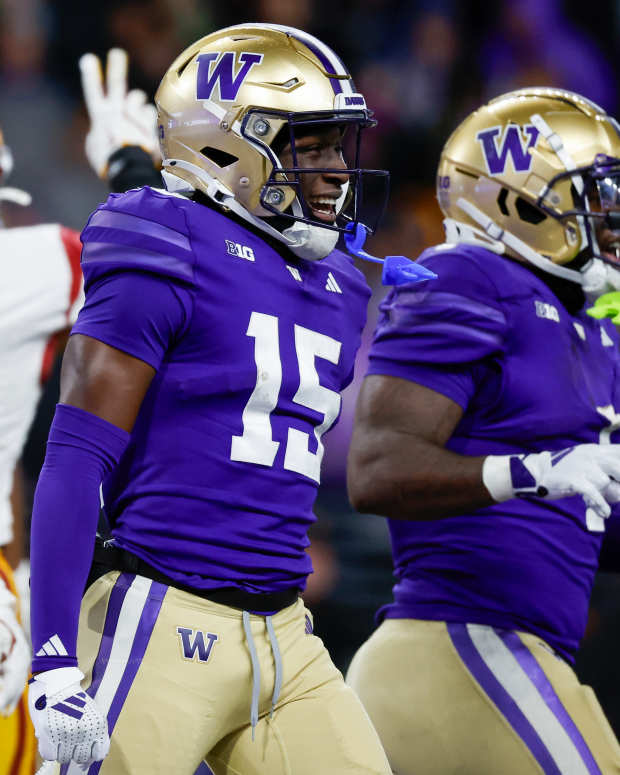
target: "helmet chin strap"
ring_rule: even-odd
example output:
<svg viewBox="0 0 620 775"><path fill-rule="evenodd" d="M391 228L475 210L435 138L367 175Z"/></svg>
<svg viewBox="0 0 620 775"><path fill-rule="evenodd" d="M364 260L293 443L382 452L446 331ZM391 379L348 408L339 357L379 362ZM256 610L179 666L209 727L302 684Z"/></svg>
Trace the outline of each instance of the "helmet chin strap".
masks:
<svg viewBox="0 0 620 775"><path fill-rule="evenodd" d="M295 221L293 225L283 230L282 235L291 240L289 247L298 257L311 261L320 260L333 251L338 241L339 234L335 231L299 221ZM292 204L292 208L294 216L303 216L303 212L300 204L296 197ZM344 194L337 202L336 207L344 200Z"/></svg>
<svg viewBox="0 0 620 775"><path fill-rule="evenodd" d="M579 284L584 285L584 277L581 271L570 269L564 266L556 264L535 251L524 242L510 232L503 229L495 222L469 201L461 197L456 202L457 206L479 225L485 234L502 248L501 250L491 248L484 244L484 240L479 239L478 243L498 253L505 253L505 247L511 248L516 254L543 271ZM470 232L475 238L475 231L470 228ZM461 238L459 241L466 241Z"/></svg>
<svg viewBox="0 0 620 775"><path fill-rule="evenodd" d="M267 220L253 215L237 201L232 191L207 173L200 167L184 160L164 159L163 166L170 166L171 162L175 162L174 166L184 169L192 174L204 183L206 195L218 204L226 207L245 220L284 244L297 256L306 260L319 260L325 258L336 246L340 234L336 231L297 221L291 226L281 232L268 224ZM193 186L164 168L161 173L167 189L171 193L188 193L195 190ZM293 204L294 215L302 215L301 207L296 199ZM337 205L344 201L346 194L346 187L337 201Z"/></svg>
<svg viewBox="0 0 620 775"><path fill-rule="evenodd" d="M338 232L307 223L295 222L292 226L284 230L281 234L294 242L287 243L289 248L294 254L303 259L312 261L321 260L334 250L338 241Z"/></svg>
<svg viewBox="0 0 620 775"><path fill-rule="evenodd" d="M298 257L311 261L320 260L328 255L335 249L339 236L339 232L312 224L297 221L281 233L285 236L296 241L288 246ZM335 204L335 213L340 213L346 199L349 187L349 180L342 185L342 191ZM293 215L303 217L303 212L299 202L296 197L292 204Z"/></svg>

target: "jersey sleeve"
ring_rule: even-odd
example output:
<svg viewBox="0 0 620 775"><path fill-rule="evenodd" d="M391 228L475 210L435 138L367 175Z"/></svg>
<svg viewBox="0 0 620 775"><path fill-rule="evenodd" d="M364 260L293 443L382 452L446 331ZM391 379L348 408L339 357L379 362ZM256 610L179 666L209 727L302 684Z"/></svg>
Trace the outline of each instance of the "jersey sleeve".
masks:
<svg viewBox="0 0 620 775"><path fill-rule="evenodd" d="M192 316L194 287L193 282L194 258L183 212L165 195L158 196L146 188L111 196L91 217L82 234L82 267L85 278L85 302L71 333L90 336L144 361L157 370L160 366L167 351L182 334Z"/></svg>
<svg viewBox="0 0 620 775"><path fill-rule="evenodd" d="M182 286L176 286L163 278L152 274L128 271L111 273L90 284L86 294L86 301L70 334L83 334L99 340L147 363L157 370L161 365L168 350L182 334L191 318L193 304L192 293Z"/></svg>
<svg viewBox="0 0 620 775"><path fill-rule="evenodd" d="M423 289L412 285L395 288L381 305L379 319L370 353L368 374L392 375L421 384L445 395L465 408L476 390L477 384L485 372L479 368L482 361L502 356L508 327L505 313L493 282L477 264L463 255L441 253L422 260L425 266L437 273L438 279L429 281Z"/></svg>
<svg viewBox="0 0 620 775"><path fill-rule="evenodd" d="M120 194L111 194L106 202L93 213L82 233L82 267L87 291L89 284L107 273L131 269L150 273L189 284L193 283L195 260L185 214L174 196L145 187Z"/></svg>

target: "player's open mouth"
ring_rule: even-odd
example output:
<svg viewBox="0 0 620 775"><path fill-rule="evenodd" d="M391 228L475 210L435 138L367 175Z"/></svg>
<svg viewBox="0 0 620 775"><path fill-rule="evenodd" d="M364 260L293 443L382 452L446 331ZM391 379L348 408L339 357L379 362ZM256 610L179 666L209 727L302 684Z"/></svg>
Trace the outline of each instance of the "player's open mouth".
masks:
<svg viewBox="0 0 620 775"><path fill-rule="evenodd" d="M338 198L330 196L320 196L309 199L309 205L312 211L313 216L319 220L329 223L334 223L336 219L336 205Z"/></svg>
<svg viewBox="0 0 620 775"><path fill-rule="evenodd" d="M608 243L601 247L602 257L614 263L620 264L620 239Z"/></svg>

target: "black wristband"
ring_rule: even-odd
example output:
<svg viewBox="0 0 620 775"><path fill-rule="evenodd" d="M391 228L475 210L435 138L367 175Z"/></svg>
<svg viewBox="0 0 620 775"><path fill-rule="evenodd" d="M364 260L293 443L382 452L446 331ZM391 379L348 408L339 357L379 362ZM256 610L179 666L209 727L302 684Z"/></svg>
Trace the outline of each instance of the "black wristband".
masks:
<svg viewBox="0 0 620 775"><path fill-rule="evenodd" d="M163 183L160 173L156 168L149 153L139 146L125 146L112 153L108 160L108 170L107 181L112 192L124 192L130 189L147 185L153 187L162 187Z"/></svg>

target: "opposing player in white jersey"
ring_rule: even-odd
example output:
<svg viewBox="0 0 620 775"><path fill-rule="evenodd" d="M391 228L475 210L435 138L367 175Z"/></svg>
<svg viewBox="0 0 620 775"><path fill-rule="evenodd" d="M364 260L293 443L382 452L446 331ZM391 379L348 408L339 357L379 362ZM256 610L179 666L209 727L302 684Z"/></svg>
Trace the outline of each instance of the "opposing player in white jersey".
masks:
<svg viewBox="0 0 620 775"><path fill-rule="evenodd" d="M78 232L58 224L42 225L0 229L0 248L3 259L3 279L0 288L0 496L0 775L25 775L33 771L36 746L23 695L31 657L29 644L20 622L18 597L11 566L3 550L13 539L13 514L11 503L14 473L45 382L63 337L75 320L83 299L80 259L81 245ZM127 56L117 48L109 53L107 72L107 91L103 93L100 64L94 55L85 55L81 63L85 97L91 122L85 150L93 169L116 190L151 181L148 176L158 176L150 156L157 146L154 108L145 104L146 96L141 92L126 92ZM4 184L12 168L12 155L0 132L0 185ZM1 187L0 199L27 206L30 202L29 195L16 189ZM115 164L108 175L108 160Z"/></svg>

